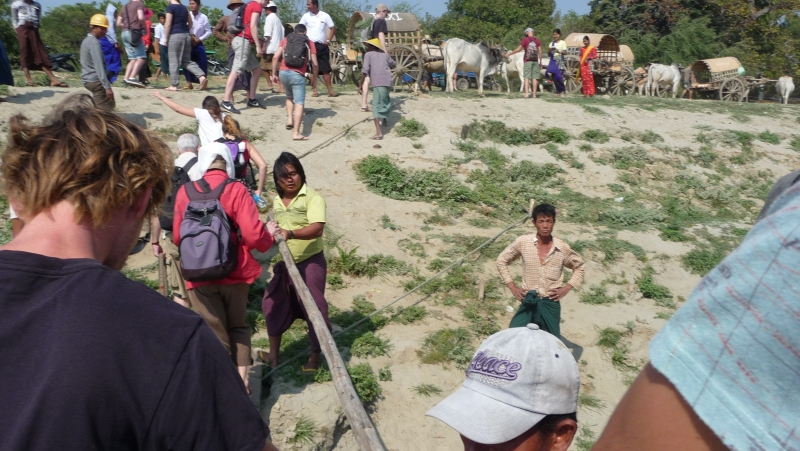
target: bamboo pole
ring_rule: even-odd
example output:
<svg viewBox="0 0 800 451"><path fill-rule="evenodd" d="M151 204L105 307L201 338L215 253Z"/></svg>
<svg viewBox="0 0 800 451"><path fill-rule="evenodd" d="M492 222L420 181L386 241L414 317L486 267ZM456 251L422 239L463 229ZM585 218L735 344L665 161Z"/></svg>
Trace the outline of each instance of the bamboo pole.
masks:
<svg viewBox="0 0 800 451"><path fill-rule="evenodd" d="M158 255L158 271L159 291L164 297L168 296L168 290L167 286L168 284L167 279L165 258L165 254L162 253Z"/></svg>
<svg viewBox="0 0 800 451"><path fill-rule="evenodd" d="M357 442L362 451L386 451L385 446L378 432L364 408L362 403L357 394L335 342L326 325L325 321L295 264L292 256L282 235L277 233L276 239L282 256L297 293L303 304L321 345L322 351L328 363L334 386Z"/></svg>

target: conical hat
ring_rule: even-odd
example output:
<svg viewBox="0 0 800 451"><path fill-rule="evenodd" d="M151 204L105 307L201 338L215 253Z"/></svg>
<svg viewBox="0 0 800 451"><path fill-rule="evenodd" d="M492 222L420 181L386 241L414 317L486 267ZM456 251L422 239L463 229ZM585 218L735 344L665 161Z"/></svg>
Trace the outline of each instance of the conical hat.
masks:
<svg viewBox="0 0 800 451"><path fill-rule="evenodd" d="M368 44L373 46L383 51L384 50L381 45L380 40L377 38L367 40L363 41L364 44Z"/></svg>

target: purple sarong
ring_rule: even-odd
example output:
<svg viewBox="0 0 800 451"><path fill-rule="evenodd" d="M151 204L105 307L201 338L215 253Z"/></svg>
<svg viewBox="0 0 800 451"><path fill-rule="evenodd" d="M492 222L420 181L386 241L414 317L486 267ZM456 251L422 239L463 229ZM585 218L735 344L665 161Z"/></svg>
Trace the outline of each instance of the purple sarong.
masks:
<svg viewBox="0 0 800 451"><path fill-rule="evenodd" d="M297 294L290 276L284 262L279 262L273 268L273 276L265 292L262 304L262 308L266 321L267 330L270 337L279 337L288 330L296 319L304 319L308 324L312 352L321 352L319 341L302 303ZM326 284L327 264L323 252L320 252L296 265L299 271L324 319L330 331L331 327L328 315L328 304L324 297L324 292Z"/></svg>

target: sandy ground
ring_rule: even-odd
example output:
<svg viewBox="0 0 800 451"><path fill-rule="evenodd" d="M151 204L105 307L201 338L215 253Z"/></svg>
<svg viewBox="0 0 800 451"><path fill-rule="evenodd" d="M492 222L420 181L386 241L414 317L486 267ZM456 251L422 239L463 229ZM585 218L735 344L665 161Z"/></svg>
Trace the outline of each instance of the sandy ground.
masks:
<svg viewBox="0 0 800 451"><path fill-rule="evenodd" d="M798 154L786 144L797 129L798 106L776 107L774 115L753 115L744 123L731 119L736 107L707 101L708 109L676 108L648 111L645 103L623 106L612 105L610 99L596 98L591 104L603 110L601 115L569 102L556 103L495 95L480 100L475 91L460 96L396 94L389 132L383 142L366 139L375 132L371 121L354 126L353 132L315 151L302 159L310 185L321 193L327 202L330 229L343 234L338 245L350 249L358 246L360 254L379 253L391 255L424 268L440 246L440 241L430 240L427 260L410 256L397 245L398 240L421 230L423 217L436 207L428 203L391 200L370 192L357 179L351 165L367 155L388 155L404 168L441 168L444 157L461 153L450 143L458 138L462 126L474 119L496 119L514 127L560 126L576 136L590 128L601 129L612 135L610 143L594 146L600 149L629 145L619 138L626 132L651 130L663 136L668 146L696 148L697 125L759 133L767 129L785 138L779 146L757 141L756 150L766 156L753 164L756 168L771 171L772 180L798 166ZM461 447L458 435L438 421L424 416L424 412L461 385L463 373L451 365L424 365L416 355L426 334L444 327L469 326L458 309L422 301L431 314L421 322L408 325L390 324L379 333L391 337L394 347L387 356L366 359L375 370L389 365L394 380L380 383L383 395L369 411L389 450L455 450ZM599 329L635 323L632 335L626 337L631 360L643 364L647 358L647 343L666 321L654 317L665 310L637 293L634 280L645 265L629 254L617 263L605 267L598 255L586 252L587 267L586 288L616 274L627 282L615 289L624 294L624 301L609 306L582 304L574 291L564 299L562 334L585 349L580 360L582 391L600 399L601 407L579 409L579 421L598 435L635 374L616 369L603 349L595 345ZM357 449L352 433L343 426L341 410L331 382L298 387L280 379L268 387L259 408L271 427L275 443L282 449ZM267 110L245 109L236 117L243 126L265 136L254 143L267 161L273 161L281 150L300 154L314 148L349 126L370 117L359 111L360 98L350 89L337 98L308 98L303 133L311 135L308 142L293 142L285 128L284 97L260 92L267 105ZM687 297L701 277L689 273L679 264L679 257L693 248L690 244L663 241L655 231L621 231L618 237L643 247L656 271L655 280L669 288L676 297ZM550 156L541 146L497 146L506 156L558 164L567 171L565 178L573 189L595 196L612 197L608 183L619 183L617 169L595 163L577 148L583 142L575 138L567 146L586 167L580 171ZM149 129L194 127L194 120L174 113L145 90L116 88L119 114ZM9 116L22 112L35 121L41 119L65 96L81 89L13 88L7 103L0 104L0 130L6 131ZM327 292L328 302L344 310L350 306L354 295L366 294L379 308L403 293L401 278L356 279L345 276L346 288ZM401 115L419 120L428 126L429 133L416 141L396 136L391 130ZM304 415L316 421L315 446L288 444L299 415ZM477 229L460 219L452 226L434 226L430 233L491 236L503 229L502 223L488 229ZM589 225L559 222L555 234L568 240L589 239L600 229ZM199 107L204 94L194 91L168 95L184 105ZM442 394L424 398L409 390L420 383L430 383L442 388ZM155 261L146 249L129 263L140 267ZM386 214L402 229L394 232L381 226L381 216ZM489 264L483 276L487 281L498 276ZM529 224L509 232L514 235L533 231ZM407 306L421 298L413 294L398 305ZM499 319L506 325L511 314ZM266 264L264 278L271 275ZM211 93L222 97L218 88ZM709 171L695 166L693 171Z"/></svg>

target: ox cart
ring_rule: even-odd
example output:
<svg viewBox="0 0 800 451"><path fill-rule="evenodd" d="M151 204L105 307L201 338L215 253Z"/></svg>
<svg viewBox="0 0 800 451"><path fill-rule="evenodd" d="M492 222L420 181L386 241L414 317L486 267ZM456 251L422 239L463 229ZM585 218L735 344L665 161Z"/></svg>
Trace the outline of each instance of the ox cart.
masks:
<svg viewBox="0 0 800 451"><path fill-rule="evenodd" d="M770 83L776 83L777 80L749 77L744 76L744 69L738 59L734 57L719 58L700 60L692 64L691 88L698 92L717 97L723 101L743 102L747 100L750 90L754 88L762 87Z"/></svg>
<svg viewBox="0 0 800 451"><path fill-rule="evenodd" d="M408 13L390 13L386 18L388 33L386 37L387 53L396 61L397 65L393 72L393 85L395 91L405 85L411 85L417 87L425 70L431 73L444 71L444 66L442 50L440 46L424 43L418 20L414 14ZM347 42L342 50L340 66L344 72L343 77L350 75L353 81L357 85L360 78L364 48L361 42L361 33L364 27L368 26L374 17L374 13L364 12L357 12L350 18L347 34Z"/></svg>
<svg viewBox="0 0 800 451"><path fill-rule="evenodd" d="M634 57L633 53L628 46L620 46L617 40L614 36L606 34L578 33L571 33L565 40L567 49L564 60L564 74L567 93L578 93L582 87L582 82L575 82L575 76L580 70L580 51L584 36L589 36L590 45L596 48L598 56L592 63L592 71L598 93L614 95L627 95L632 93L636 86L636 80L633 69Z"/></svg>

